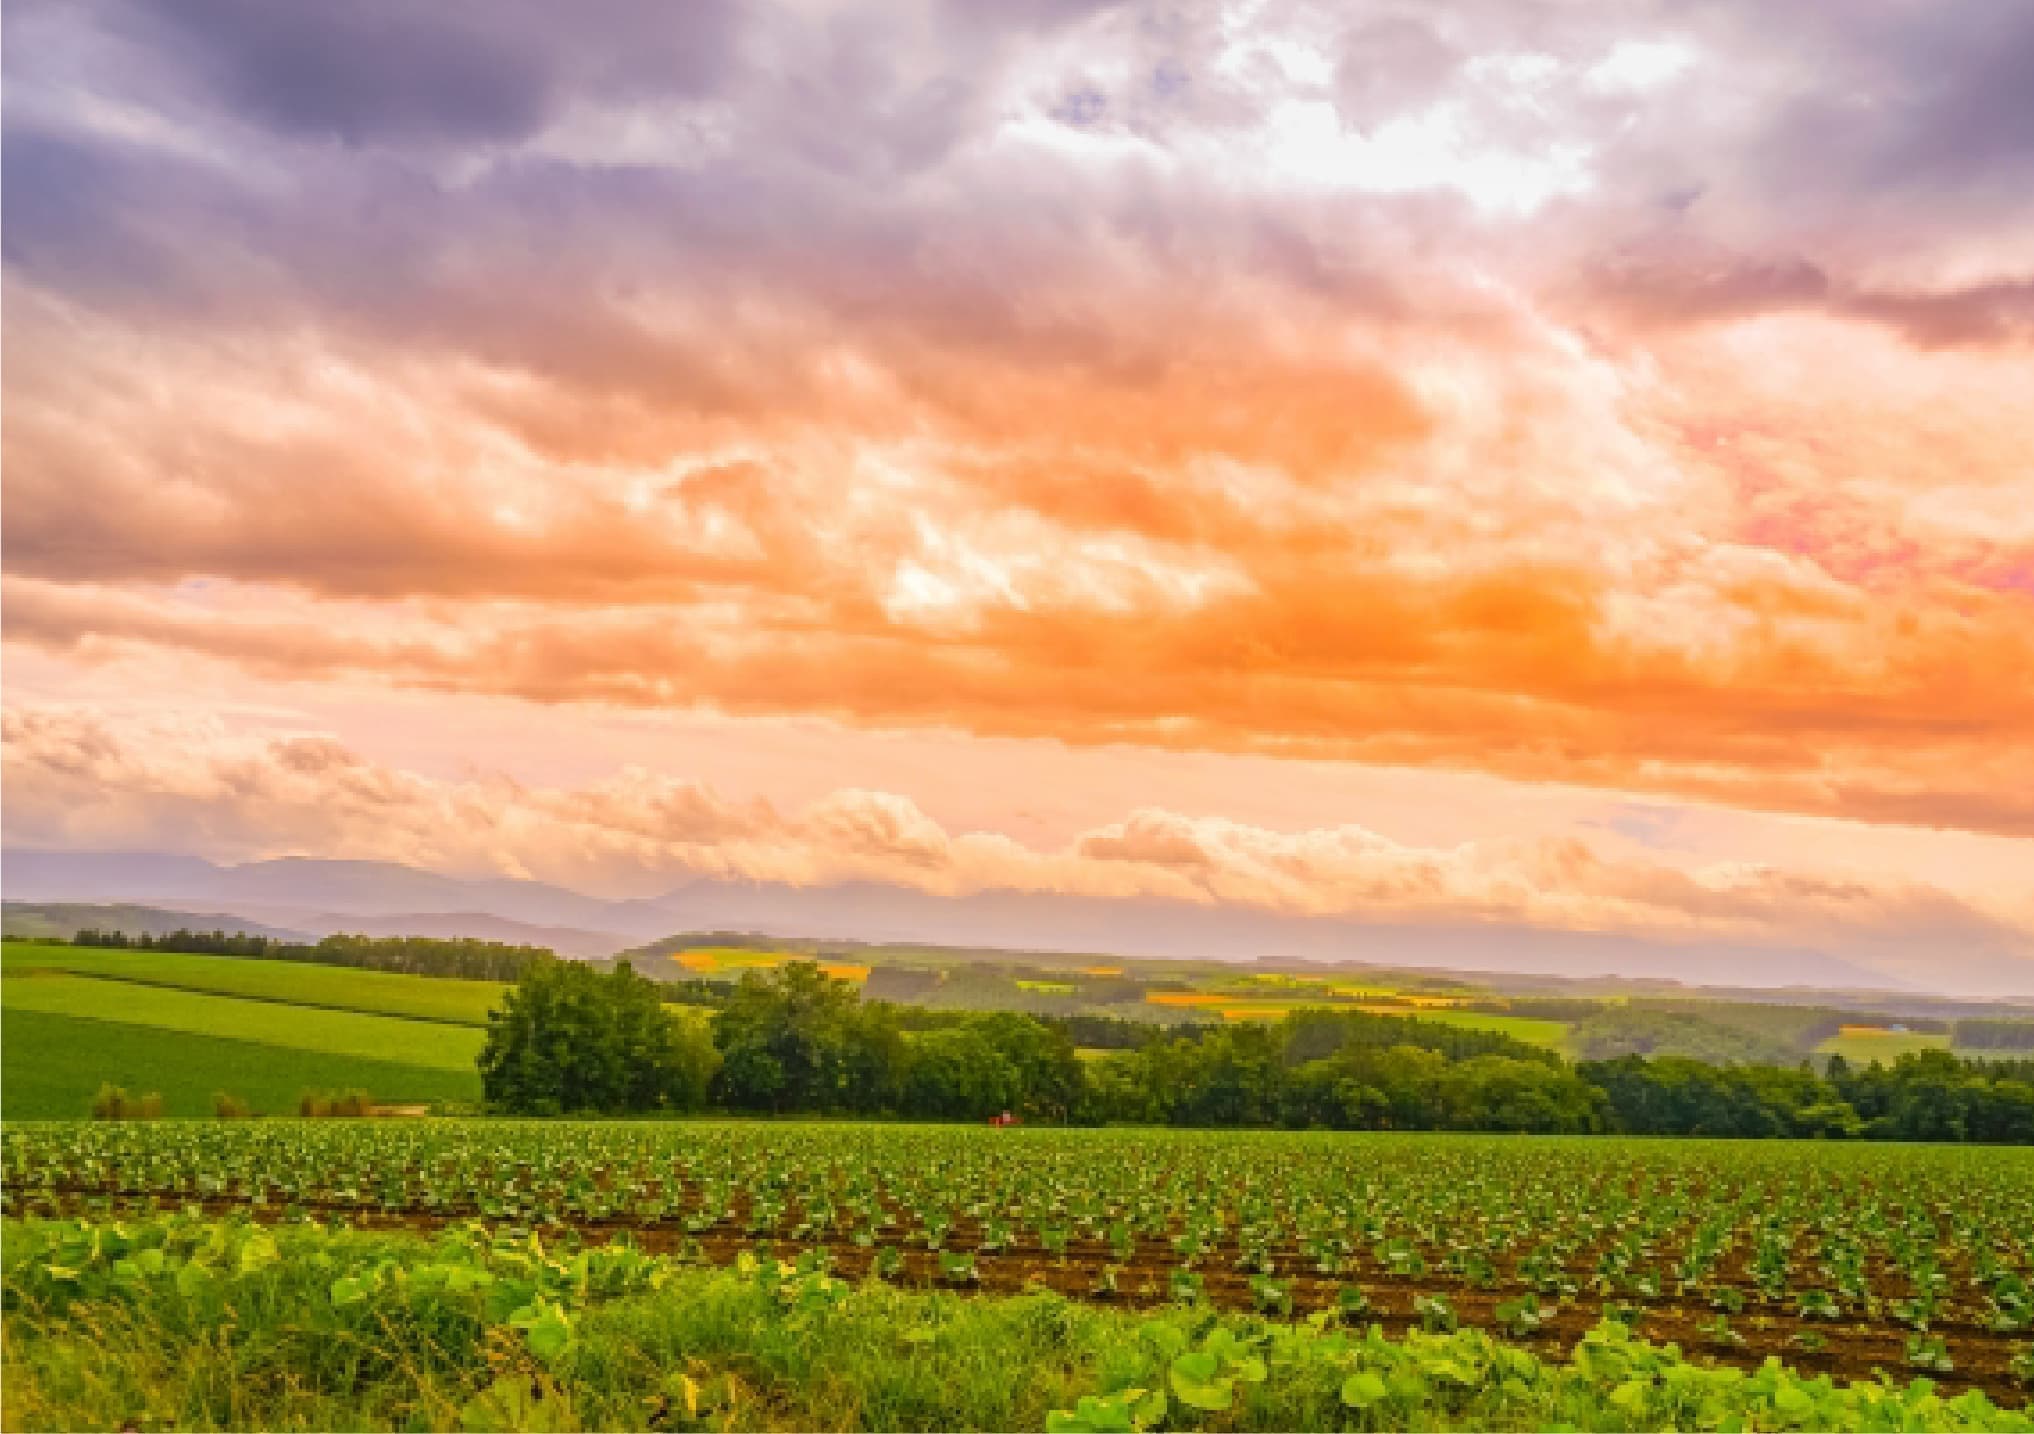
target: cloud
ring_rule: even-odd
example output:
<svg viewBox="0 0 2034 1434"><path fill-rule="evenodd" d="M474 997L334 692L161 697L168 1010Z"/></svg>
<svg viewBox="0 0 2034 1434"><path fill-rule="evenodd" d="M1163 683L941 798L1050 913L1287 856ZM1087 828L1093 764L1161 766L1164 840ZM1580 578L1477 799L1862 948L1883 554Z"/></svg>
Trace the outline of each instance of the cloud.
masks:
<svg viewBox="0 0 2034 1434"><path fill-rule="evenodd" d="M215 719L162 711L138 718L73 707L39 707L5 714L6 839L15 844L175 849L231 860L301 853L400 861L455 874L536 877L614 893L653 894L689 876L738 877L810 885L865 881L953 896L995 890L1178 902L1377 922L1504 924L1548 930L1900 949L1925 936L1947 960L1966 950L1990 961L2034 963L2034 913L1989 912L1926 884L1730 864L1691 870L1609 857L1577 838L1472 842L1441 848L1406 846L1356 824L1289 832L1151 807L1084 832L1059 849L1034 849L996 831L950 832L898 794L844 787L797 810L733 800L695 782L633 767L581 788L530 787L495 773L440 780L372 763L325 735L230 730Z"/></svg>
<svg viewBox="0 0 2034 1434"><path fill-rule="evenodd" d="M610 704L1461 769L1873 821L2034 834L2034 498L2026 471L2027 153L2010 73L2028 27L1995 7L1924 20L1910 7L1459 5L1271 6L1245 27L1212 9L1065 5L776 9L364 4L334 11L208 3L9 6L6 192L7 641L74 665L204 658L268 678Z"/></svg>

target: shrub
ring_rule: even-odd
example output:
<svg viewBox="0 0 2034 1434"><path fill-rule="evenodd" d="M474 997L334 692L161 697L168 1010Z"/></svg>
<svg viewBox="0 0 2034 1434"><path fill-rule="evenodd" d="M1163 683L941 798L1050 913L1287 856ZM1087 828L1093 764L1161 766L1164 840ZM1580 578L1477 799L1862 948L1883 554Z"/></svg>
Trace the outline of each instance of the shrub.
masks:
<svg viewBox="0 0 2034 1434"><path fill-rule="evenodd" d="M306 1091L299 1097L298 1115L307 1118L347 1118L370 1116L373 1112L373 1102L368 1092L359 1088L341 1092L323 1091Z"/></svg>
<svg viewBox="0 0 2034 1434"><path fill-rule="evenodd" d="M131 1097L126 1090L110 1083L103 1083L91 1102L91 1118L102 1120L138 1119L155 1119L162 1115L163 1101L159 1092L150 1092Z"/></svg>

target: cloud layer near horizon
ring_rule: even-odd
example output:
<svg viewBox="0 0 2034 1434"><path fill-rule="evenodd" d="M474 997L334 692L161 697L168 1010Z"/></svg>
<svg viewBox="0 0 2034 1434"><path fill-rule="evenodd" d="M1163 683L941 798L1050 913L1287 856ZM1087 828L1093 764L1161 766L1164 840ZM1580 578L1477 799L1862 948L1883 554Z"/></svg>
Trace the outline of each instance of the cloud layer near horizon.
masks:
<svg viewBox="0 0 2034 1434"><path fill-rule="evenodd" d="M535 703L818 717L850 725L1445 768L1855 821L2034 838L2034 104L2034 13L2014 7L1460 4L730 6L483 4L16 3L5 12L5 643L76 671L204 658L273 684L502 695Z"/></svg>
<svg viewBox="0 0 2034 1434"><path fill-rule="evenodd" d="M235 735L214 719L162 716L116 720L94 712L47 709L4 716L7 840L25 845L118 850L179 848L230 861L309 852L340 858L386 860L459 875L534 878L610 896L656 896L687 877L739 878L804 886L869 881L951 897L993 890L1240 907L1297 916L1619 934L1665 940L1718 940L1787 947L1868 945L1879 970L1907 977L1929 971L1929 944L1947 942L1983 955L1981 982L2014 991L2034 965L2034 909L1987 911L1926 882L1843 880L1763 866L1724 862L1692 870L1604 853L1582 838L1474 841L1444 848L1407 846L1356 824L1294 832L1151 807L1080 833L1062 847L1042 851L992 831L949 831L903 795L845 787L792 811L633 767L584 787L535 787L493 773L442 780L373 763L326 736Z"/></svg>

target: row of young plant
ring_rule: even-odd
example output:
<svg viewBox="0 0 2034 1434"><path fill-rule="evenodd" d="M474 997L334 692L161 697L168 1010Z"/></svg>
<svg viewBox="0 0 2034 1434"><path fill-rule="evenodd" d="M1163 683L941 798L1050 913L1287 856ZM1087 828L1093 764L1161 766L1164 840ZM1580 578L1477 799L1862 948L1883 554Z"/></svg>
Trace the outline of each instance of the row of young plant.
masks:
<svg viewBox="0 0 2034 1434"><path fill-rule="evenodd" d="M909 1249L970 1260L1014 1254L1161 1270L1167 1293L1190 1293L1212 1273L1241 1271L1267 1308L1285 1305L1289 1281L1386 1282L1538 1297L1702 1302L1727 1319L1747 1313L1896 1324L1918 1334L1948 1325L2010 1335L2034 1329L2034 1155L2018 1150L1421 1136L988 1129L886 1125L698 1123L664 1124L469 1121L390 1124L13 1125L0 1138L8 1210L60 1208L93 1197L208 1201L559 1226L628 1225L692 1239L772 1239L874 1251L879 1263Z"/></svg>
<svg viewBox="0 0 2034 1434"><path fill-rule="evenodd" d="M1701 1364L1606 1319L1563 1358L1546 1358L1474 1330L1395 1338L1329 1311L1299 1323L1180 1308L1144 1316L1080 1306L1046 1294L974 1301L847 1284L814 1251L795 1261L747 1255L732 1269L706 1271L620 1243L572 1248L468 1224L426 1241L301 1223L270 1227L187 1214L129 1222L50 1221L9 1224L3 1247L9 1408L23 1426L458 1427L475 1430L598 1427L1043 1427L1055 1431L1224 1428L1517 1428L2034 1430L2034 1416L1971 1390L1949 1398L1929 1379L1806 1377L1772 1358L1753 1371ZM2034 1356L2022 1356L2018 1374L2034 1382Z"/></svg>

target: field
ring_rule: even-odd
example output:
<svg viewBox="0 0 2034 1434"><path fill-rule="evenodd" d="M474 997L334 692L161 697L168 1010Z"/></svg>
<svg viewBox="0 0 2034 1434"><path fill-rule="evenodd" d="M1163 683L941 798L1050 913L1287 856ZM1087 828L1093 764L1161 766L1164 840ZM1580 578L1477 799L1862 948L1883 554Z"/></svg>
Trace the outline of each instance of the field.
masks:
<svg viewBox="0 0 2034 1434"><path fill-rule="evenodd" d="M8 980L40 971L53 971L213 994L480 1027L486 1024L488 1012L499 1004L507 987L495 982L434 978L305 963L205 955L9 942L0 956L0 970Z"/></svg>
<svg viewBox="0 0 2034 1434"><path fill-rule="evenodd" d="M498 999L489 983L446 981L289 963L157 953L9 945L0 993L0 1070L7 1119L81 1117L102 1081L161 1094L170 1115L210 1114L214 1091L235 1095L270 1113L291 1110L304 1089L365 1089L382 1102L478 1101L480 1090L474 1063L485 1033L470 1019L481 1001Z"/></svg>
<svg viewBox="0 0 2034 1434"><path fill-rule="evenodd" d="M1929 1049L1949 1049L1951 1044L1947 1035L1893 1031L1860 1027L1848 1027L1817 1045L1817 1053L1824 1056L1840 1054L1853 1065L1865 1065L1875 1060L1890 1065L1902 1055Z"/></svg>
<svg viewBox="0 0 2034 1434"><path fill-rule="evenodd" d="M767 950L735 946L687 947L670 955L635 958L645 974L662 976L658 962L670 962L678 975L728 977L750 970L769 971L789 961L811 959L801 952L785 950ZM858 985L867 979L872 968L866 963L822 960L817 963L829 977Z"/></svg>
<svg viewBox="0 0 2034 1434"><path fill-rule="evenodd" d="M288 1112L306 1090L365 1089L382 1101L476 1102L480 1083L472 1072L434 1070L412 1065L67 1016L8 1009L0 1016L5 1108L8 1119L82 1116L101 1082L111 1082L137 1094L148 1090L163 1095L166 1115L211 1115L214 1092L228 1092L245 1100L258 1112Z"/></svg>
<svg viewBox="0 0 2034 1434"><path fill-rule="evenodd" d="M1867 1380L1876 1369L2021 1402L2034 1322L2034 1152L2002 1149L1437 1136L1095 1131L785 1123L261 1123L10 1126L4 1138L8 1215L188 1204L277 1218L291 1211L426 1232L467 1220L599 1241L626 1230L640 1251L688 1263L730 1265L761 1253L911 1290L1052 1294L1118 1308L1188 1306L1287 1319L1316 1313L1400 1340L1416 1330L1480 1329L1556 1364L1610 1312L1622 1327L1721 1366L1754 1367L1771 1354L1807 1375Z"/></svg>
<svg viewBox="0 0 2034 1434"><path fill-rule="evenodd" d="M1419 1019L1430 1022L1501 1033L1550 1050L1563 1050L1568 1032L1568 1023L1549 1019L1455 1009L1432 998L1388 1001L1378 999L1380 992L1368 989L1346 994L1337 988L1292 982L1288 989L1267 991L1254 987L1240 990L1151 991L1144 999L1149 1005L1235 1020L1277 1020L1300 1008L1324 1008Z"/></svg>
<svg viewBox="0 0 2034 1434"><path fill-rule="evenodd" d="M471 1071L484 1038L479 1029L314 1007L294 1007L278 1003L59 974L8 978L4 1003L11 1010L117 1021L125 1025L228 1038L372 1060L399 1058L402 1064L447 1071Z"/></svg>

